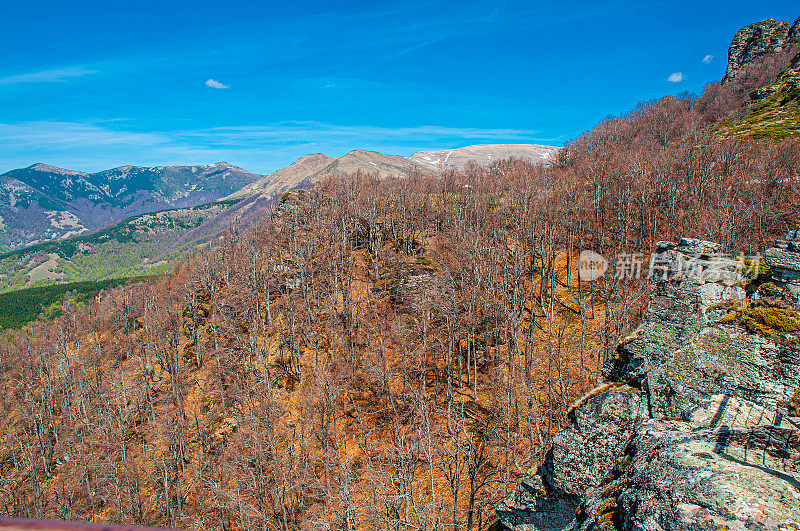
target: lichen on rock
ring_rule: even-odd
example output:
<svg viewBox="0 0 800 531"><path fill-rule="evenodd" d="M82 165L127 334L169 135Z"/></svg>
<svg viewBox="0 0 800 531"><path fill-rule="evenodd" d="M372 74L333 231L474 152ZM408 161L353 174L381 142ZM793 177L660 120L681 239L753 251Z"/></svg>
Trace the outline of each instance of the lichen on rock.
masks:
<svg viewBox="0 0 800 531"><path fill-rule="evenodd" d="M497 508L500 525L512 530L603 529L788 529L800 527L800 420L796 403L800 394L800 344L789 339L799 316L791 301L777 302L785 290L770 291L770 300L751 305L742 286L751 280L734 261L718 258L719 245L685 238L676 244L665 242L657 246L658 273L652 278L650 302L640 328L618 346L617 353L604 368L604 382L571 408L568 427L555 436L536 477L530 478ZM745 315L770 331L751 329L736 320ZM574 508L574 518L565 521L570 508ZM773 260L776 272L783 266Z"/></svg>

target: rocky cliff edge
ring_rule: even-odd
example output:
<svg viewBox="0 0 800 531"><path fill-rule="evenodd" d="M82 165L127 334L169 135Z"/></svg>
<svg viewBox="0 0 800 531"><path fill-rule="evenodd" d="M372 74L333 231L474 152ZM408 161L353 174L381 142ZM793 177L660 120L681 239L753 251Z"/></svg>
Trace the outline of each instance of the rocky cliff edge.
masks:
<svg viewBox="0 0 800 531"><path fill-rule="evenodd" d="M725 75L723 81L735 78L743 66L755 60L765 54L780 52L786 48L800 42L800 16L793 23L768 19L748 25L737 31L728 49L728 61Z"/></svg>
<svg viewBox="0 0 800 531"><path fill-rule="evenodd" d="M525 479L497 508L498 528L517 531L591 529L800 529L800 316L797 311L797 287L800 283L800 234L792 232L767 253L767 265L720 258L718 244L691 239L658 244L648 309L639 329L617 347L616 355L604 367L602 384L570 407L568 426L555 437L537 474Z"/></svg>

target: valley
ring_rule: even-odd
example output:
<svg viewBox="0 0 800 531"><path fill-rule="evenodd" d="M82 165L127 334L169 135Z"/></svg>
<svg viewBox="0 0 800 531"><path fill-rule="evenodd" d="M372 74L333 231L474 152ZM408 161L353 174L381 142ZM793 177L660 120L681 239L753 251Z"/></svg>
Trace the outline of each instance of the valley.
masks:
<svg viewBox="0 0 800 531"><path fill-rule="evenodd" d="M191 208L168 210L131 217L100 231L66 239L45 242L0 254L0 293L34 285L42 286L63 282L73 282L168 273L186 250L194 248L201 243L206 243L217 234L203 233L203 224L213 219L232 206L234 202L222 201Z"/></svg>

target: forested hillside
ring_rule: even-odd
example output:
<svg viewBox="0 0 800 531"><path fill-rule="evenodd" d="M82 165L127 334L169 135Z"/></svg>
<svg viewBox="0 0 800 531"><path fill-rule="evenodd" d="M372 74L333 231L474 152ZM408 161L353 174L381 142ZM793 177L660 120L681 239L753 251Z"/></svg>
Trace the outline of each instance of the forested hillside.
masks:
<svg viewBox="0 0 800 531"><path fill-rule="evenodd" d="M160 283L130 285L110 291L98 304L64 306L62 315L5 337L1 352L3 416L0 428L0 510L10 515L198 528L365 528L407 526L433 529L482 528L489 522L491 506L512 487L514 478L536 464L547 441L564 420L567 404L592 386L599 366L612 354L614 344L637 323L645 300L647 280L614 274L617 257L649 253L657 241L696 236L721 242L725 253L759 254L798 219L800 144L790 139L779 143L712 136L697 102L686 96L642 105L625 117L606 120L564 149L550 167L509 160L436 177L377 180L367 175L337 176L303 193L287 194L270 219L249 233L227 232L220 244L185 260L174 275ZM575 259L580 249L591 249L610 259L610 272L593 282L580 281Z"/></svg>
<svg viewBox="0 0 800 531"><path fill-rule="evenodd" d="M220 229L213 224L216 218L234 205L235 201L219 201L191 208L168 210L131 217L100 231L63 240L49 241L0 254L0 293L31 287L43 287L49 285L168 273L185 252L216 237Z"/></svg>
<svg viewBox="0 0 800 531"><path fill-rule="evenodd" d="M126 201L123 188L159 188L162 202L157 204L137 202L133 211L146 211L114 222L104 228L89 230L67 211L61 213L79 225L58 225L62 232L49 234L42 242L0 253L0 292L75 282L96 281L168 273L185 252L216 239L224 229L233 225L246 229L260 222L285 191L312 185L330 174L344 175L360 171L381 177L406 175L411 173L437 175L445 168L444 160L463 166L468 162L484 166L492 160L516 156L535 162L544 161L559 149L553 146L522 145L473 146L444 152L425 152L416 158L429 157L429 161L358 150L337 159L320 154L306 156L286 168L257 180L242 188L243 184L259 177L222 163L211 166L138 168L129 166L94 174L84 174L42 165L10 172L1 178L12 176L31 182L53 194L54 181L62 178L75 180L56 199L37 191L39 202L14 186L6 200L14 206L15 217L29 221L33 219L25 209L32 204L44 207L46 196L56 210L48 213L51 218L57 214L58 208L66 208L65 197L89 193L94 200L101 200L101 195L94 183L122 201ZM0 240L16 232L12 223L5 225L0 211ZM204 202L220 196L220 191L235 191L223 200ZM184 207L162 209L171 205ZM171 199L163 197L169 191Z"/></svg>
<svg viewBox="0 0 800 531"><path fill-rule="evenodd" d="M791 45L776 53L741 53L723 83L710 85L700 98L684 95L641 104L622 117L607 118L539 165L513 158L482 166L470 163L437 175L331 174L307 189L287 192L247 230L234 224L215 243L187 256L162 280L111 287L95 299L69 300L60 305L57 317L36 321L0 338L0 514L15 516L203 529L485 529L495 524L493 507L516 486L516 480L538 467L553 436L566 422L569 405L595 386L602 368L629 361L619 360L616 346L642 320L649 289L650 255L661 241L693 237L718 242L725 256L743 256L735 290L768 286L770 270L759 257L800 220L800 140L775 120L759 122L753 115L764 100L783 108L797 95L785 86L758 99L759 92L797 71L789 68L796 57L787 23L784 40ZM738 308L729 319L742 321L762 335L797 331L796 308L785 302L778 310ZM607 259L610 269L590 281L579 270L579 254L588 249ZM689 293L685 307L658 310L668 317L702 308ZM603 505L595 515L611 526L613 514ZM787 88L790 100L768 99ZM776 127L787 134L756 134ZM717 250L703 242L686 246Z"/></svg>

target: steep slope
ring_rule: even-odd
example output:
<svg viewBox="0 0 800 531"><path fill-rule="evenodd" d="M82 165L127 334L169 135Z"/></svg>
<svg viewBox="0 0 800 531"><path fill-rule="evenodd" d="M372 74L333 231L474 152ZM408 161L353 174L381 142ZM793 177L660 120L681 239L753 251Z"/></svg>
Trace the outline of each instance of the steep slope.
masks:
<svg viewBox="0 0 800 531"><path fill-rule="evenodd" d="M743 27L735 35L729 47L726 74L720 82L709 86L697 101L698 107L710 123L712 133L721 138L733 136L780 140L800 135L800 43L800 16L793 24L769 19Z"/></svg>
<svg viewBox="0 0 800 531"><path fill-rule="evenodd" d="M59 168L41 163L37 163L26 168L12 170L6 173L2 177L15 179L55 199L68 202L80 197L84 197L94 200L101 200L104 196L103 192L89 180L90 174Z"/></svg>
<svg viewBox="0 0 800 531"><path fill-rule="evenodd" d="M0 250L7 249L31 241L31 236L36 235L41 239L48 239L68 236L86 231L86 227L73 213L69 212L67 203L49 196L20 180L6 174L0 177Z"/></svg>
<svg viewBox="0 0 800 531"><path fill-rule="evenodd" d="M240 199L257 195L263 195L268 196L298 186L300 182L312 178L337 159L326 155L317 153L304 156L289 166L254 182L229 196L228 199Z"/></svg>
<svg viewBox="0 0 800 531"><path fill-rule="evenodd" d="M226 163L205 166L143 167L126 166L91 174L70 171L41 164L9 172L0 178L0 251L10 251L21 243L33 244L30 249L20 249L0 257L0 291L12 290L37 282L96 280L116 275L127 275L168 269L170 262L192 245L205 243L232 225L247 227L261 219L272 203L288 190L310 185L328 176L359 172L386 177L416 173L434 175L449 167L460 168L471 159L482 165L509 155L540 162L557 149L547 146L495 145L476 146L443 152L420 152L409 158L356 149L341 158L311 154L266 177L257 176ZM52 262L56 264L45 278L31 273ZM158 211L165 211L157 217L146 215ZM103 230L95 234L90 231L104 226ZM224 193L231 194L215 203ZM112 271L116 262L119 271Z"/></svg>
<svg viewBox="0 0 800 531"><path fill-rule="evenodd" d="M376 175L381 178L414 174L437 175L448 168L460 169L470 160L482 166L497 160L510 157L522 158L534 163L545 161L560 148L551 146L516 144L501 145L477 145L446 151L420 151L408 157L398 156L363 150L355 150L339 158L317 153L305 156L294 163L247 186L224 199L240 201L203 227L203 231L210 232L232 224L247 225L257 220L267 207L286 191L313 184L330 175L340 175L358 172Z"/></svg>
<svg viewBox="0 0 800 531"><path fill-rule="evenodd" d="M52 239L61 239L86 232L134 215L173 208L186 208L215 201L261 178L225 162L216 164L199 166L143 167L126 166L91 174L58 168L43 164L36 164L22 169L12 170L0 176L0 251Z"/></svg>
<svg viewBox="0 0 800 531"><path fill-rule="evenodd" d="M800 137L800 53L795 59L793 67L780 74L775 82L756 91L751 95L752 99L743 116L725 119L716 126L720 136L732 136L762 138L770 138L776 140L781 140L788 137Z"/></svg>
<svg viewBox="0 0 800 531"><path fill-rule="evenodd" d="M201 166L142 167L126 166L93 174L90 179L110 197L117 201L120 205L129 205L133 196L139 189L149 191L153 201L163 202L173 207L181 208L214 201L235 191L261 177L224 162L214 164Z"/></svg>
<svg viewBox="0 0 800 531"><path fill-rule="evenodd" d="M275 201L287 191L313 184L330 175L339 175L358 172L373 174L383 177L406 175L416 172L430 175L438 173L438 169L429 164L420 164L403 157L362 150L355 150L342 157L336 158L321 154L313 154L303 157L291 165L261 179L225 198L227 201L239 201L220 215L198 229L206 233L218 232L231 225L247 226L257 222Z"/></svg>
<svg viewBox="0 0 800 531"><path fill-rule="evenodd" d="M513 157L523 159L533 163L543 162L549 159L559 148L547 145L519 144L487 144L485 145L475 145L451 150L429 151L422 151L412 154L408 159L421 164L431 164L442 169L450 169L461 170L470 161L483 165L499 160Z"/></svg>
<svg viewBox="0 0 800 531"><path fill-rule="evenodd" d="M307 155L289 166L269 175L231 195L226 199L239 199L256 195L271 197L304 184L309 185L320 180L328 175L338 175L357 172L374 173L381 177L404 175L417 171L418 172L432 174L437 172L437 168L428 163L416 162L404 157L363 150L355 150L339 158L336 158L321 154Z"/></svg>
<svg viewBox="0 0 800 531"><path fill-rule="evenodd" d="M433 174L437 173L437 168L429 163L418 161L413 161L405 157L384 154L370 151L356 150L334 161L324 170L322 174L335 174L340 175L359 171L363 173L374 173L381 177L407 175L417 172L425 174Z"/></svg>

